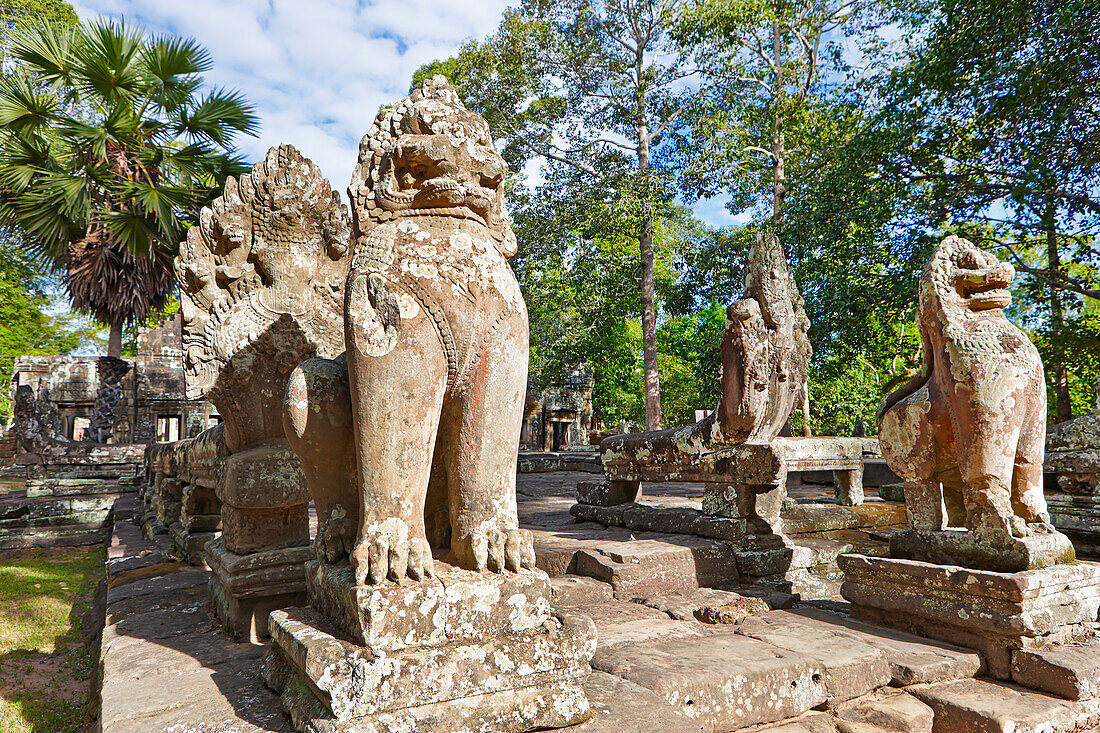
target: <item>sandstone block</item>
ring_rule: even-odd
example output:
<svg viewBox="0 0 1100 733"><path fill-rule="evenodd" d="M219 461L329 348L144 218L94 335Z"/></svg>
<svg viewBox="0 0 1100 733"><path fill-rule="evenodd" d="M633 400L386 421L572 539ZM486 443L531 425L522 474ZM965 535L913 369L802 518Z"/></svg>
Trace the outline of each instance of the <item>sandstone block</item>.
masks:
<svg viewBox="0 0 1100 733"><path fill-rule="evenodd" d="M858 697L890 683L892 677L887 654L879 648L850 634L839 632L823 623L808 622L783 610L747 617L737 628L737 633L766 642L775 646L816 660L825 671L824 680L831 705Z"/></svg>
<svg viewBox="0 0 1100 733"><path fill-rule="evenodd" d="M474 572L459 569L437 561L435 577L421 581L386 582L375 586L356 586L351 565L328 565L312 560L304 565L310 602L352 641L379 655L403 649L438 645L446 642L469 641L530 631L550 619L550 580L541 570L524 570L517 573Z"/></svg>
<svg viewBox="0 0 1100 733"><path fill-rule="evenodd" d="M1036 646L1038 638L1061 632L1070 627L1095 620L1100 603L1100 566L1082 563L1011 573L1002 573L888 558L873 558L852 554L841 556L837 562L846 575L841 592L852 605L852 613L856 617L976 649L981 653L989 675L999 679L1011 679L1011 650Z"/></svg>
<svg viewBox="0 0 1100 733"><path fill-rule="evenodd" d="M309 541L308 505L304 503L290 506L278 506L271 508L241 508L228 503L222 505L222 524L223 540L228 550L239 555L290 547L307 546Z"/></svg>
<svg viewBox="0 0 1100 733"><path fill-rule="evenodd" d="M1026 691L1006 685L982 680L969 679L908 688L908 692L932 708L936 733L1050 733L1067 733L1086 730L1100 723L1100 700L1072 702Z"/></svg>
<svg viewBox="0 0 1100 733"><path fill-rule="evenodd" d="M722 733L757 723L773 722L796 716L824 702L828 697L824 681L824 669L815 661L759 641L731 633L725 629L706 626L701 636L625 644L611 649L598 649L592 661L593 668L619 676L653 691L684 715L696 720L713 733Z"/></svg>
<svg viewBox="0 0 1100 733"><path fill-rule="evenodd" d="M1077 646L1057 646L1053 648L1032 650L1022 649L1013 652L1012 665L1012 680L1026 687L1049 693L1068 700L1090 700L1100 696L1100 644Z"/></svg>
<svg viewBox="0 0 1100 733"><path fill-rule="evenodd" d="M263 664L264 679L280 693L298 727L322 727L338 720L345 730L397 732L408 730L442 732L448 730L528 730L541 727L560 727L580 722L588 716L588 706L580 686L588 672L588 662L596 643L595 629L587 618L574 615L554 616L535 629L508 635L490 636L474 642L448 642L439 646L401 650L381 657L329 634L323 617L307 607L272 612L269 625L274 644Z"/></svg>
<svg viewBox="0 0 1100 733"><path fill-rule="evenodd" d="M579 503L600 506L611 506L636 502L641 495L640 482L633 481L600 480L579 482L577 486L577 499Z"/></svg>
<svg viewBox="0 0 1100 733"><path fill-rule="evenodd" d="M679 713L668 703L649 690L616 676L597 671L590 675L584 686L593 714L592 720L564 730L563 733L621 733L628 731L658 733L703 733L704 729L699 723Z"/></svg>
<svg viewBox="0 0 1100 733"><path fill-rule="evenodd" d="M298 457L284 442L264 445L233 453L226 458L222 469L222 478L217 493L222 501L237 507L260 508L284 507L309 503L310 497Z"/></svg>
<svg viewBox="0 0 1100 733"><path fill-rule="evenodd" d="M886 653L891 673L891 684L904 686L973 677L978 673L982 663L980 655L976 652L882 626L868 624L852 619L812 608L804 607L793 611L793 615L822 622L833 629L846 631L858 636L861 641L881 649Z"/></svg>
<svg viewBox="0 0 1100 733"><path fill-rule="evenodd" d="M933 733L933 711L928 705L903 691L892 688L884 688L841 704L834 711L838 733Z"/></svg>

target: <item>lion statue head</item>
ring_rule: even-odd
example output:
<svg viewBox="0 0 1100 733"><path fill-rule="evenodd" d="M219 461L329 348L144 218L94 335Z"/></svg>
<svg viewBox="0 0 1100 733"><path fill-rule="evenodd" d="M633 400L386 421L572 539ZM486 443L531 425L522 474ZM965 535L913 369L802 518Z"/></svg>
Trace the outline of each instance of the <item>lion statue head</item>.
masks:
<svg viewBox="0 0 1100 733"><path fill-rule="evenodd" d="M357 237L367 236L378 223L397 217L426 216L455 216L473 220L485 226L506 256L514 255L516 242L505 207L504 187L507 165L495 148L488 125L481 116L466 109L453 88L442 75L436 75L391 108L381 110L370 130L360 143L359 157L349 190L354 212Z"/></svg>

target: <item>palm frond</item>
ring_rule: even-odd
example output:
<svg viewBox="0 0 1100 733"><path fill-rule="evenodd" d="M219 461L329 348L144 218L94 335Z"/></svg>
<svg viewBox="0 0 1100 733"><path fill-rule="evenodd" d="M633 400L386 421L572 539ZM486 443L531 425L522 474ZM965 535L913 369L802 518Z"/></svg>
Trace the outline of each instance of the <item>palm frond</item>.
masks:
<svg viewBox="0 0 1100 733"><path fill-rule="evenodd" d="M110 136L108 131L101 127L86 123L80 120L68 119L57 129L59 133L66 142L70 148L90 152L96 159L103 160L107 158L107 144Z"/></svg>
<svg viewBox="0 0 1100 733"><path fill-rule="evenodd" d="M222 147L228 147L237 132L254 136L259 130L259 123L253 107L248 103L240 92L219 89L213 91L201 100L185 109L180 109L175 127L176 134L181 134L192 140L208 140Z"/></svg>
<svg viewBox="0 0 1100 733"><path fill-rule="evenodd" d="M36 176L40 175L45 171L60 169L59 163L52 155L49 145L39 135L32 133L25 133L18 135L8 132L0 136L0 190L10 194L15 194L22 191L31 185Z"/></svg>
<svg viewBox="0 0 1100 733"><path fill-rule="evenodd" d="M160 108L171 113L187 102L197 83L196 76L213 67L210 52L193 39L168 36L158 36L146 42L142 49L142 60L153 85L152 100Z"/></svg>
<svg viewBox="0 0 1100 733"><path fill-rule="evenodd" d="M152 251L159 233L149 218L136 211L126 209L122 210L108 210L95 212L95 226L101 226L107 233L111 242L117 247L137 255L146 255Z"/></svg>
<svg viewBox="0 0 1100 733"><path fill-rule="evenodd" d="M80 26L72 28L50 22L46 22L40 26L24 28L14 34L12 38L11 55L25 63L32 78L54 86L71 84L75 60L73 50L83 42L83 30Z"/></svg>
<svg viewBox="0 0 1100 733"><path fill-rule="evenodd" d="M0 127L12 130L27 130L47 125L58 114L57 96L45 89L37 88L24 76L17 74L11 74L0 77Z"/></svg>
<svg viewBox="0 0 1100 733"><path fill-rule="evenodd" d="M122 23L99 19L90 24L86 31L83 46L76 52L73 82L83 90L86 96L94 96L110 102L142 96L148 89L148 82L140 56L143 38L141 31Z"/></svg>

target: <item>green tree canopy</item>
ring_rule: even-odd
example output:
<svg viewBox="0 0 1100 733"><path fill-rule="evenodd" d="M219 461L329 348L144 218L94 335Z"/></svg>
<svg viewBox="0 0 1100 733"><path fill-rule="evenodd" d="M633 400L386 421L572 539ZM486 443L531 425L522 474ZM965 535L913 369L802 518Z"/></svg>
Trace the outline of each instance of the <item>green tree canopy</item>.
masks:
<svg viewBox="0 0 1100 733"><path fill-rule="evenodd" d="M20 62L22 73L7 75L0 83L0 222L21 232L21 244L61 273L73 305L111 328L110 355L119 355L123 324L144 318L153 310L163 306L172 289L171 258L183 234L228 175L247 170L232 144L238 134L254 134L258 123L252 108L238 92L204 88L202 74L213 66L209 53L192 39L148 35L126 24L97 21L72 27L46 22L12 35L11 55Z"/></svg>

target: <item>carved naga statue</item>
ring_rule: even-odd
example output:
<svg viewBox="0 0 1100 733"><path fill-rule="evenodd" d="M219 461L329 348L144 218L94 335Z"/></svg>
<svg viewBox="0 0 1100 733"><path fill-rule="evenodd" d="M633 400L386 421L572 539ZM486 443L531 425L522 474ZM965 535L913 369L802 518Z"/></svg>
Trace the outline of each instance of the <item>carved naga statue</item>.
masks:
<svg viewBox="0 0 1100 733"><path fill-rule="evenodd" d="M275 148L241 180L227 179L223 194L201 212L200 224L190 229L175 264L181 291L186 392L189 399L205 398L216 405L224 421L225 460L219 470L217 494L222 503L223 548L238 555L309 544L308 491L283 434L282 399L290 373L304 358L339 355L342 347L342 290L347 271L350 222L345 206L316 166L289 144Z"/></svg>
<svg viewBox="0 0 1100 733"><path fill-rule="evenodd" d="M878 411L879 438L887 463L904 481L913 529L939 531L951 527L965 527L978 542L994 545L1012 544L1015 538L1054 534L1042 490L1042 469L1047 404L1044 371L1038 352L1025 334L1007 320L1003 309L1012 301L1008 287L1016 274L1013 267L961 238L949 236L941 243L921 274L918 318L924 361L920 374L884 400Z"/></svg>
<svg viewBox="0 0 1100 733"><path fill-rule="evenodd" d="M645 455L651 459L703 452L718 447L749 443L767 443L777 436L796 404L805 380L812 351L807 335L809 323L793 274L789 271L783 249L776 236L758 234L750 250L746 270L743 298L729 306L721 349L720 395L716 410L698 422L682 428L612 436L601 442L601 452L606 457Z"/></svg>
<svg viewBox="0 0 1100 733"><path fill-rule="evenodd" d="M318 509L319 527L314 547L320 561L334 563L349 555L359 584L431 575L433 553L451 551L453 562L462 568L498 571L534 567L531 533L517 527L515 472L528 358L528 319L519 286L507 262L517 247L505 210L503 184L507 166L495 150L486 121L466 109L443 77L437 76L389 109L382 110L362 142L349 193L353 203L355 247L344 302L346 356L336 360L311 359L298 366L288 385L285 409L286 435L299 456Z"/></svg>

